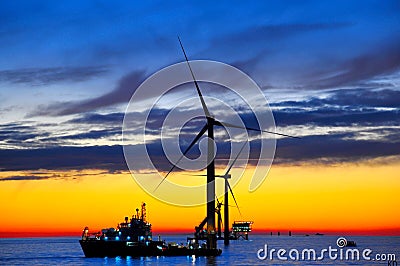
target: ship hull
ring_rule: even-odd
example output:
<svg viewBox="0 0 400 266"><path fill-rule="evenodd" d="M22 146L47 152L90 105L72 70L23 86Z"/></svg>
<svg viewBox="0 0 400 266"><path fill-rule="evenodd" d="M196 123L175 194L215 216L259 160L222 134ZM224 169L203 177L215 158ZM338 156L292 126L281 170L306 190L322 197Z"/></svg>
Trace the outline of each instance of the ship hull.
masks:
<svg viewBox="0 0 400 266"><path fill-rule="evenodd" d="M206 248L191 249L186 247L170 246L164 247L157 241L148 242L148 244L123 241L86 240L80 240L79 242L86 257L116 257L118 256L125 257L129 256L134 257L168 256L217 256L222 253L221 249L204 249Z"/></svg>

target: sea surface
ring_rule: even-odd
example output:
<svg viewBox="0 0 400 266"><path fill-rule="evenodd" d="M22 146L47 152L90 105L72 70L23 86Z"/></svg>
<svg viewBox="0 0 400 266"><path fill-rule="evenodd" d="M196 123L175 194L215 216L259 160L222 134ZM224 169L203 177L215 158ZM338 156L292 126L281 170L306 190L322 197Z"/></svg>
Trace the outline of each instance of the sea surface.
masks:
<svg viewBox="0 0 400 266"><path fill-rule="evenodd" d="M346 239L357 242L357 247L338 248L336 241L338 237L332 236L290 236L250 235L248 241L241 240L231 241L230 245L225 247L222 241L218 241L218 247L222 249L222 255L217 257L171 257L123 258L119 257L113 258L85 258L78 241L79 237L19 238L6 238L0 239L0 265L397 265L393 263L389 264L385 261L378 261L377 258L388 258L394 254L400 265L400 237L385 237L347 236ZM185 243L186 235L169 235L162 238L169 242ZM305 249L312 249L316 251L316 260L312 260L312 250L308 259L308 253ZM284 260L278 259L277 252L281 248L286 252L281 251L281 256ZM331 254L326 251L321 257L321 250L331 248ZM353 249L349 254L346 260L346 253L347 249ZM355 248L359 253L359 260L356 259L356 253ZM362 253L367 252L367 259L363 258ZM299 253L299 261L296 257L296 249ZM265 256L265 247L267 247L267 256ZM275 249L270 257L271 249ZM340 260L340 252L344 253ZM304 250L304 259L301 258ZM355 254L353 259L351 253ZM318 257L323 258L318 261Z"/></svg>

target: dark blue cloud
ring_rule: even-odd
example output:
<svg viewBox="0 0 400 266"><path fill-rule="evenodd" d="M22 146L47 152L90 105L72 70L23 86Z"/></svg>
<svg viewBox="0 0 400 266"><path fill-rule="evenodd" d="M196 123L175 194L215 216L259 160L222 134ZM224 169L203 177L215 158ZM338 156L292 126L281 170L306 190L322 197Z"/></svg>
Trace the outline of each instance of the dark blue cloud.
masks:
<svg viewBox="0 0 400 266"><path fill-rule="evenodd" d="M335 104L353 106L354 108L361 107L386 107L399 108L400 96L400 89L382 89L378 90L364 89L347 89L345 90L336 90L332 92L332 96L329 98L320 102L323 104Z"/></svg>
<svg viewBox="0 0 400 266"><path fill-rule="evenodd" d="M398 103L400 100L400 90L395 88L393 89L380 89L376 87L372 89L359 88L340 90L331 90L326 97L312 97L308 99L300 101L284 101L271 103L270 105L276 107L291 107L295 108L308 107L330 107L334 106L347 107L355 109L360 108L369 108L382 107L397 108L399 107Z"/></svg>
<svg viewBox="0 0 400 266"><path fill-rule="evenodd" d="M108 68L103 66L89 66L85 67L64 67L42 68L19 69L7 70L0 70L0 82L4 82L20 84L24 84L34 86L39 86L47 85L55 83L64 82L76 82L85 81L105 74L108 72Z"/></svg>
<svg viewBox="0 0 400 266"><path fill-rule="evenodd" d="M310 136L304 137L300 141L294 142L291 140L285 140L278 141L275 158L276 158L275 163L301 163L305 162L316 163L326 162L330 163L339 162L352 162L362 160L388 156L400 156L400 135L397 129L392 129L391 140L359 140L351 139L356 133L348 133Z"/></svg>
<svg viewBox="0 0 400 266"><path fill-rule="evenodd" d="M64 135L59 137L56 137L46 138L41 141L47 142L45 141L61 141L59 142L66 140L78 140L85 139L96 140L102 138L118 135L119 136L121 136L121 129L118 127L117 129L113 129L95 130L91 130L87 132L68 135Z"/></svg>
<svg viewBox="0 0 400 266"><path fill-rule="evenodd" d="M46 169L50 170L71 169L101 169L113 171L116 170L125 170L127 169L123 155L122 148L121 146L94 146L92 147L61 147L30 149L16 149L0 150L0 169L3 171L31 170Z"/></svg>
<svg viewBox="0 0 400 266"><path fill-rule="evenodd" d="M327 88L333 88L348 85L356 85L358 82L368 80L377 76L386 74L390 74L400 69L400 49L398 48L400 45L400 35L394 35L393 38L389 44L383 43L378 46L373 50L368 53L348 59L340 63L337 63L330 75L327 75L330 73L320 73L321 76L330 76L327 78L320 78L316 77L312 84L308 84L308 87Z"/></svg>
<svg viewBox="0 0 400 266"><path fill-rule="evenodd" d="M339 108L322 108L311 111L305 111L304 109L288 108L278 111L274 111L275 122L277 126L291 126L295 125L299 126L303 125L326 126L349 126L347 127L356 126L394 126L400 124L399 116L400 112L399 110L386 111L382 111L374 109L370 109L366 108L358 110L347 110Z"/></svg>
<svg viewBox="0 0 400 266"><path fill-rule="evenodd" d="M66 123L79 124L108 124L117 125L122 124L123 119L125 114L123 113L110 113L106 114L90 113L86 113L81 116L77 118L72 119L66 122Z"/></svg>
<svg viewBox="0 0 400 266"><path fill-rule="evenodd" d="M38 137L46 137L50 136L50 132L38 132L35 126L28 125L24 125L21 123L8 123L10 124L6 124L0 125L0 141L3 141L9 143L23 143L23 142L28 140L32 140Z"/></svg>
<svg viewBox="0 0 400 266"><path fill-rule="evenodd" d="M400 140L400 135L397 129L374 129L364 133L381 134L387 136L383 138L357 139L358 132L306 136L299 139L278 139L275 159L275 163L313 163L351 162L388 156L400 156L399 146ZM61 147L34 149L0 150L0 170L5 171L27 171L43 169L51 170L84 169L102 169L108 171L123 171L127 169L121 146L94 146L92 147ZM149 155L157 169L161 171L168 171L172 165L166 158L159 141L155 141L146 145ZM226 165L231 149L229 142L218 141L217 147L218 151L216 159L217 165ZM251 142L250 159L257 159L259 152L260 142L255 140ZM188 155L189 158L197 158L200 154L197 144ZM141 168L141 154L137 154L136 170ZM195 135L187 135L188 142L181 147L183 151ZM250 160L250 164L257 163Z"/></svg>
<svg viewBox="0 0 400 266"><path fill-rule="evenodd" d="M117 104L122 103L128 102L130 98L137 88L143 82L146 77L144 71L133 71L120 79L117 85L114 89L107 93L90 99L80 101L66 102L61 102L53 104L40 106L35 111L28 115L28 117L43 116L59 116L83 113L92 111Z"/></svg>
<svg viewBox="0 0 400 266"><path fill-rule="evenodd" d="M43 180L56 178L58 177L57 175L45 176L28 175L25 175L21 176L9 176L4 178L0 178L0 182L3 181L24 181L39 180Z"/></svg>
<svg viewBox="0 0 400 266"><path fill-rule="evenodd" d="M390 89L375 90L365 89L349 89L345 90L335 90L330 92L329 96L322 98L313 97L302 101L285 101L271 104L272 107L281 107L273 112L277 126L301 125L336 126L351 126L356 125L383 126L400 125L400 121L399 117L400 111L398 103L400 102L400 90Z"/></svg>

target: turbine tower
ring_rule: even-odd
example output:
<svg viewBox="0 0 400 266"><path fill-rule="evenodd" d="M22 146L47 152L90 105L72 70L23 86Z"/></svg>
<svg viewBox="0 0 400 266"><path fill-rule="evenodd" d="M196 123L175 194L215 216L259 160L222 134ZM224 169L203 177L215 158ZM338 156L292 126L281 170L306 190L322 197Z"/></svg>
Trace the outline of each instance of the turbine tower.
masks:
<svg viewBox="0 0 400 266"><path fill-rule="evenodd" d="M293 138L299 138L288 135L259 129L255 128L245 127L224 122L215 119L210 113L205 102L199 86L194 74L180 38L178 37L179 42L190 72L198 94L205 117L207 122L180 157L167 174L157 186L155 190L159 187L187 153L206 132L208 136L207 177L207 249L213 249L217 248L217 240L215 226L215 173L214 150L214 126L229 127L262 132Z"/></svg>
<svg viewBox="0 0 400 266"><path fill-rule="evenodd" d="M228 189L229 190L235 202L237 208L240 214L241 214L239 207L231 187L228 180L229 178L230 180L231 176L229 173L233 166L237 160L240 154L247 143L247 141L246 141L241 148L234 160L229 167L224 175L220 176L215 176L224 178L224 189L225 187L224 194L224 243L225 245L229 245L229 205L228 201L229 195Z"/></svg>
<svg viewBox="0 0 400 266"><path fill-rule="evenodd" d="M237 208L241 216L241 214L240 209L236 200L235 196L231 187L229 183L228 179L231 179L231 175L229 173L233 166L237 160L243 149L247 143L247 141L246 141L241 148L234 160L229 167L224 175L216 175L215 177L225 178L224 179L224 243L225 245L229 245L229 192L230 192L233 198ZM218 200L217 196L216 198L217 202L218 202L217 206L223 205L218 201ZM199 176L207 176L205 175L196 175Z"/></svg>

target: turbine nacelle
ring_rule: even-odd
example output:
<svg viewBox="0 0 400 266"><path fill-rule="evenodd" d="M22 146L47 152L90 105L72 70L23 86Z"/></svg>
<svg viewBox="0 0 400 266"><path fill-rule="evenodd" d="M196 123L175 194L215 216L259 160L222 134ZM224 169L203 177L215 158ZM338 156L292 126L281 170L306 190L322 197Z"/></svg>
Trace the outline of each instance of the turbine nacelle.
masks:
<svg viewBox="0 0 400 266"><path fill-rule="evenodd" d="M215 175L215 177L227 179L231 179L231 174L228 174L224 175Z"/></svg>

